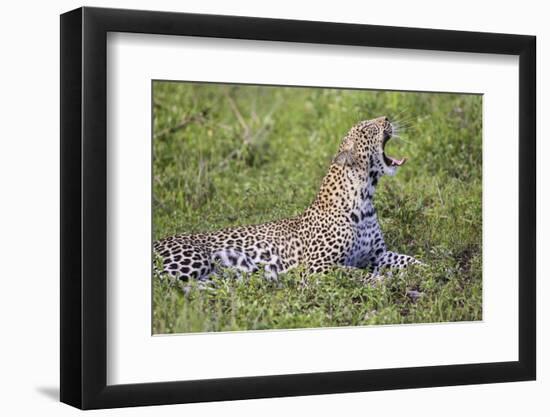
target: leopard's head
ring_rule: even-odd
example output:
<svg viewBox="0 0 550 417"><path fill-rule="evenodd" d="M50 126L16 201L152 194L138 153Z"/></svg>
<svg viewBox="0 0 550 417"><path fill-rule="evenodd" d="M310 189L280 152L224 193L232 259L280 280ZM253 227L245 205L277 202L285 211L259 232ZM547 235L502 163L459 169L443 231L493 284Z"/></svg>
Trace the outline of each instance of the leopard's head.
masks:
<svg viewBox="0 0 550 417"><path fill-rule="evenodd" d="M334 160L335 164L348 165L360 170L377 171L381 175L394 175L398 167L402 165L406 162L406 158L399 159L390 156L385 153L385 146L394 133L394 127L387 117L383 116L377 118L360 122L351 128L341 143L338 153Z"/></svg>

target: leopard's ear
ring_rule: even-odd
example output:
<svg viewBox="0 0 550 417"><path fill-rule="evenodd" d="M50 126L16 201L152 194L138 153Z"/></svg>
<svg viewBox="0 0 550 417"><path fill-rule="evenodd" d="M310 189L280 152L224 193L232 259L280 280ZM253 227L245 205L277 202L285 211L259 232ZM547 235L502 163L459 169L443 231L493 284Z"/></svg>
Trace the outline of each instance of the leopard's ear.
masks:
<svg viewBox="0 0 550 417"><path fill-rule="evenodd" d="M344 150L339 153L336 156L333 160L333 163L343 166L353 166L355 163L355 159L353 154L351 150Z"/></svg>
<svg viewBox="0 0 550 417"><path fill-rule="evenodd" d="M355 164L354 143L353 141L348 139L341 147L340 152L336 156L333 161L335 164L343 166L352 166Z"/></svg>

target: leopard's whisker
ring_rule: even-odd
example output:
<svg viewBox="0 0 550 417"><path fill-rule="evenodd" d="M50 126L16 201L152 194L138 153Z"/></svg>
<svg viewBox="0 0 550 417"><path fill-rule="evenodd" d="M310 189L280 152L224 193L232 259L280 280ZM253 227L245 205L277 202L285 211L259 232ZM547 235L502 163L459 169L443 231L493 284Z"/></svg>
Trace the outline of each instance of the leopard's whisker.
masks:
<svg viewBox="0 0 550 417"><path fill-rule="evenodd" d="M404 132L410 132L412 129L413 131L416 129L416 125L415 124L411 124L405 125L398 124L394 127L394 131L399 133Z"/></svg>
<svg viewBox="0 0 550 417"><path fill-rule="evenodd" d="M413 144L413 142L405 139L402 136L394 134L393 136L392 134L392 137L409 144Z"/></svg>
<svg viewBox="0 0 550 417"><path fill-rule="evenodd" d="M395 114L393 118L396 119L397 119L402 116L407 114L408 110L409 109L405 108L401 110Z"/></svg>
<svg viewBox="0 0 550 417"><path fill-rule="evenodd" d="M406 130L412 127L414 125L411 123L392 123L392 128L393 126L394 130Z"/></svg>
<svg viewBox="0 0 550 417"><path fill-rule="evenodd" d="M414 125L414 121L403 121L400 120L392 122L393 127L394 126L402 127L404 126L409 127L413 125Z"/></svg>
<svg viewBox="0 0 550 417"><path fill-rule="evenodd" d="M411 116L405 117L407 116L403 117L399 116L400 117L395 117L392 121L393 124L394 122L401 123L399 122L404 123L413 122L417 120L416 117Z"/></svg>
<svg viewBox="0 0 550 417"><path fill-rule="evenodd" d="M394 134L398 134L402 132L404 133L407 132L408 129L412 127L412 125L406 125L404 126L400 124L395 124L397 125L393 125L393 130Z"/></svg>

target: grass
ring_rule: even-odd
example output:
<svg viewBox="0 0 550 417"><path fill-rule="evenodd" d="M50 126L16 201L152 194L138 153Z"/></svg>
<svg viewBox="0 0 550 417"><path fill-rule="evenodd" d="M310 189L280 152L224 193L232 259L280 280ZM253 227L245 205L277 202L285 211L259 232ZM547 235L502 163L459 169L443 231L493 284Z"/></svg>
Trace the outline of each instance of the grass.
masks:
<svg viewBox="0 0 550 417"><path fill-rule="evenodd" d="M404 125L399 139L391 139L386 148L388 154L410 158L395 177L383 177L374 200L388 249L416 256L429 266L410 268L374 285L364 282L370 275L365 271L306 276L298 270L283 274L276 284L254 275L244 280L234 279L229 271L206 289L193 284L185 288L179 283L157 277L153 278L153 332L160 333L277 329L482 320L482 181L481 96L303 88L292 88L155 82L153 92L154 119L153 148L153 226L155 239L173 234L210 231L229 226L259 223L296 215L311 203L342 137L358 121L383 115Z"/></svg>

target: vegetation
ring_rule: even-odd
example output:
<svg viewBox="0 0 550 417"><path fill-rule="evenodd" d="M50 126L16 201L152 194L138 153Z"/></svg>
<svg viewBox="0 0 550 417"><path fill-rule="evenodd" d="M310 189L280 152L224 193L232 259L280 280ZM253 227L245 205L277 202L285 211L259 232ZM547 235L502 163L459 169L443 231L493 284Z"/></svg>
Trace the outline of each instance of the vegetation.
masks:
<svg viewBox="0 0 550 417"><path fill-rule="evenodd" d="M407 269L375 283L368 282L369 271L348 272L338 271L324 275L307 275L298 269L282 275L276 283L266 281L258 274L238 281L229 271L205 288L196 283L184 284L153 276L153 333L171 333L317 327L478 320L482 318L482 154L481 124L482 97L476 95L436 94L305 88L294 88L155 82L153 93L154 118L153 147L153 226L155 239L173 234L210 231L229 226L259 223L296 215L311 203L342 137L358 121L384 115L401 123L400 138L391 139L386 148L388 154L410 158L395 177L383 177L374 200L389 249L416 256L428 266Z"/></svg>

